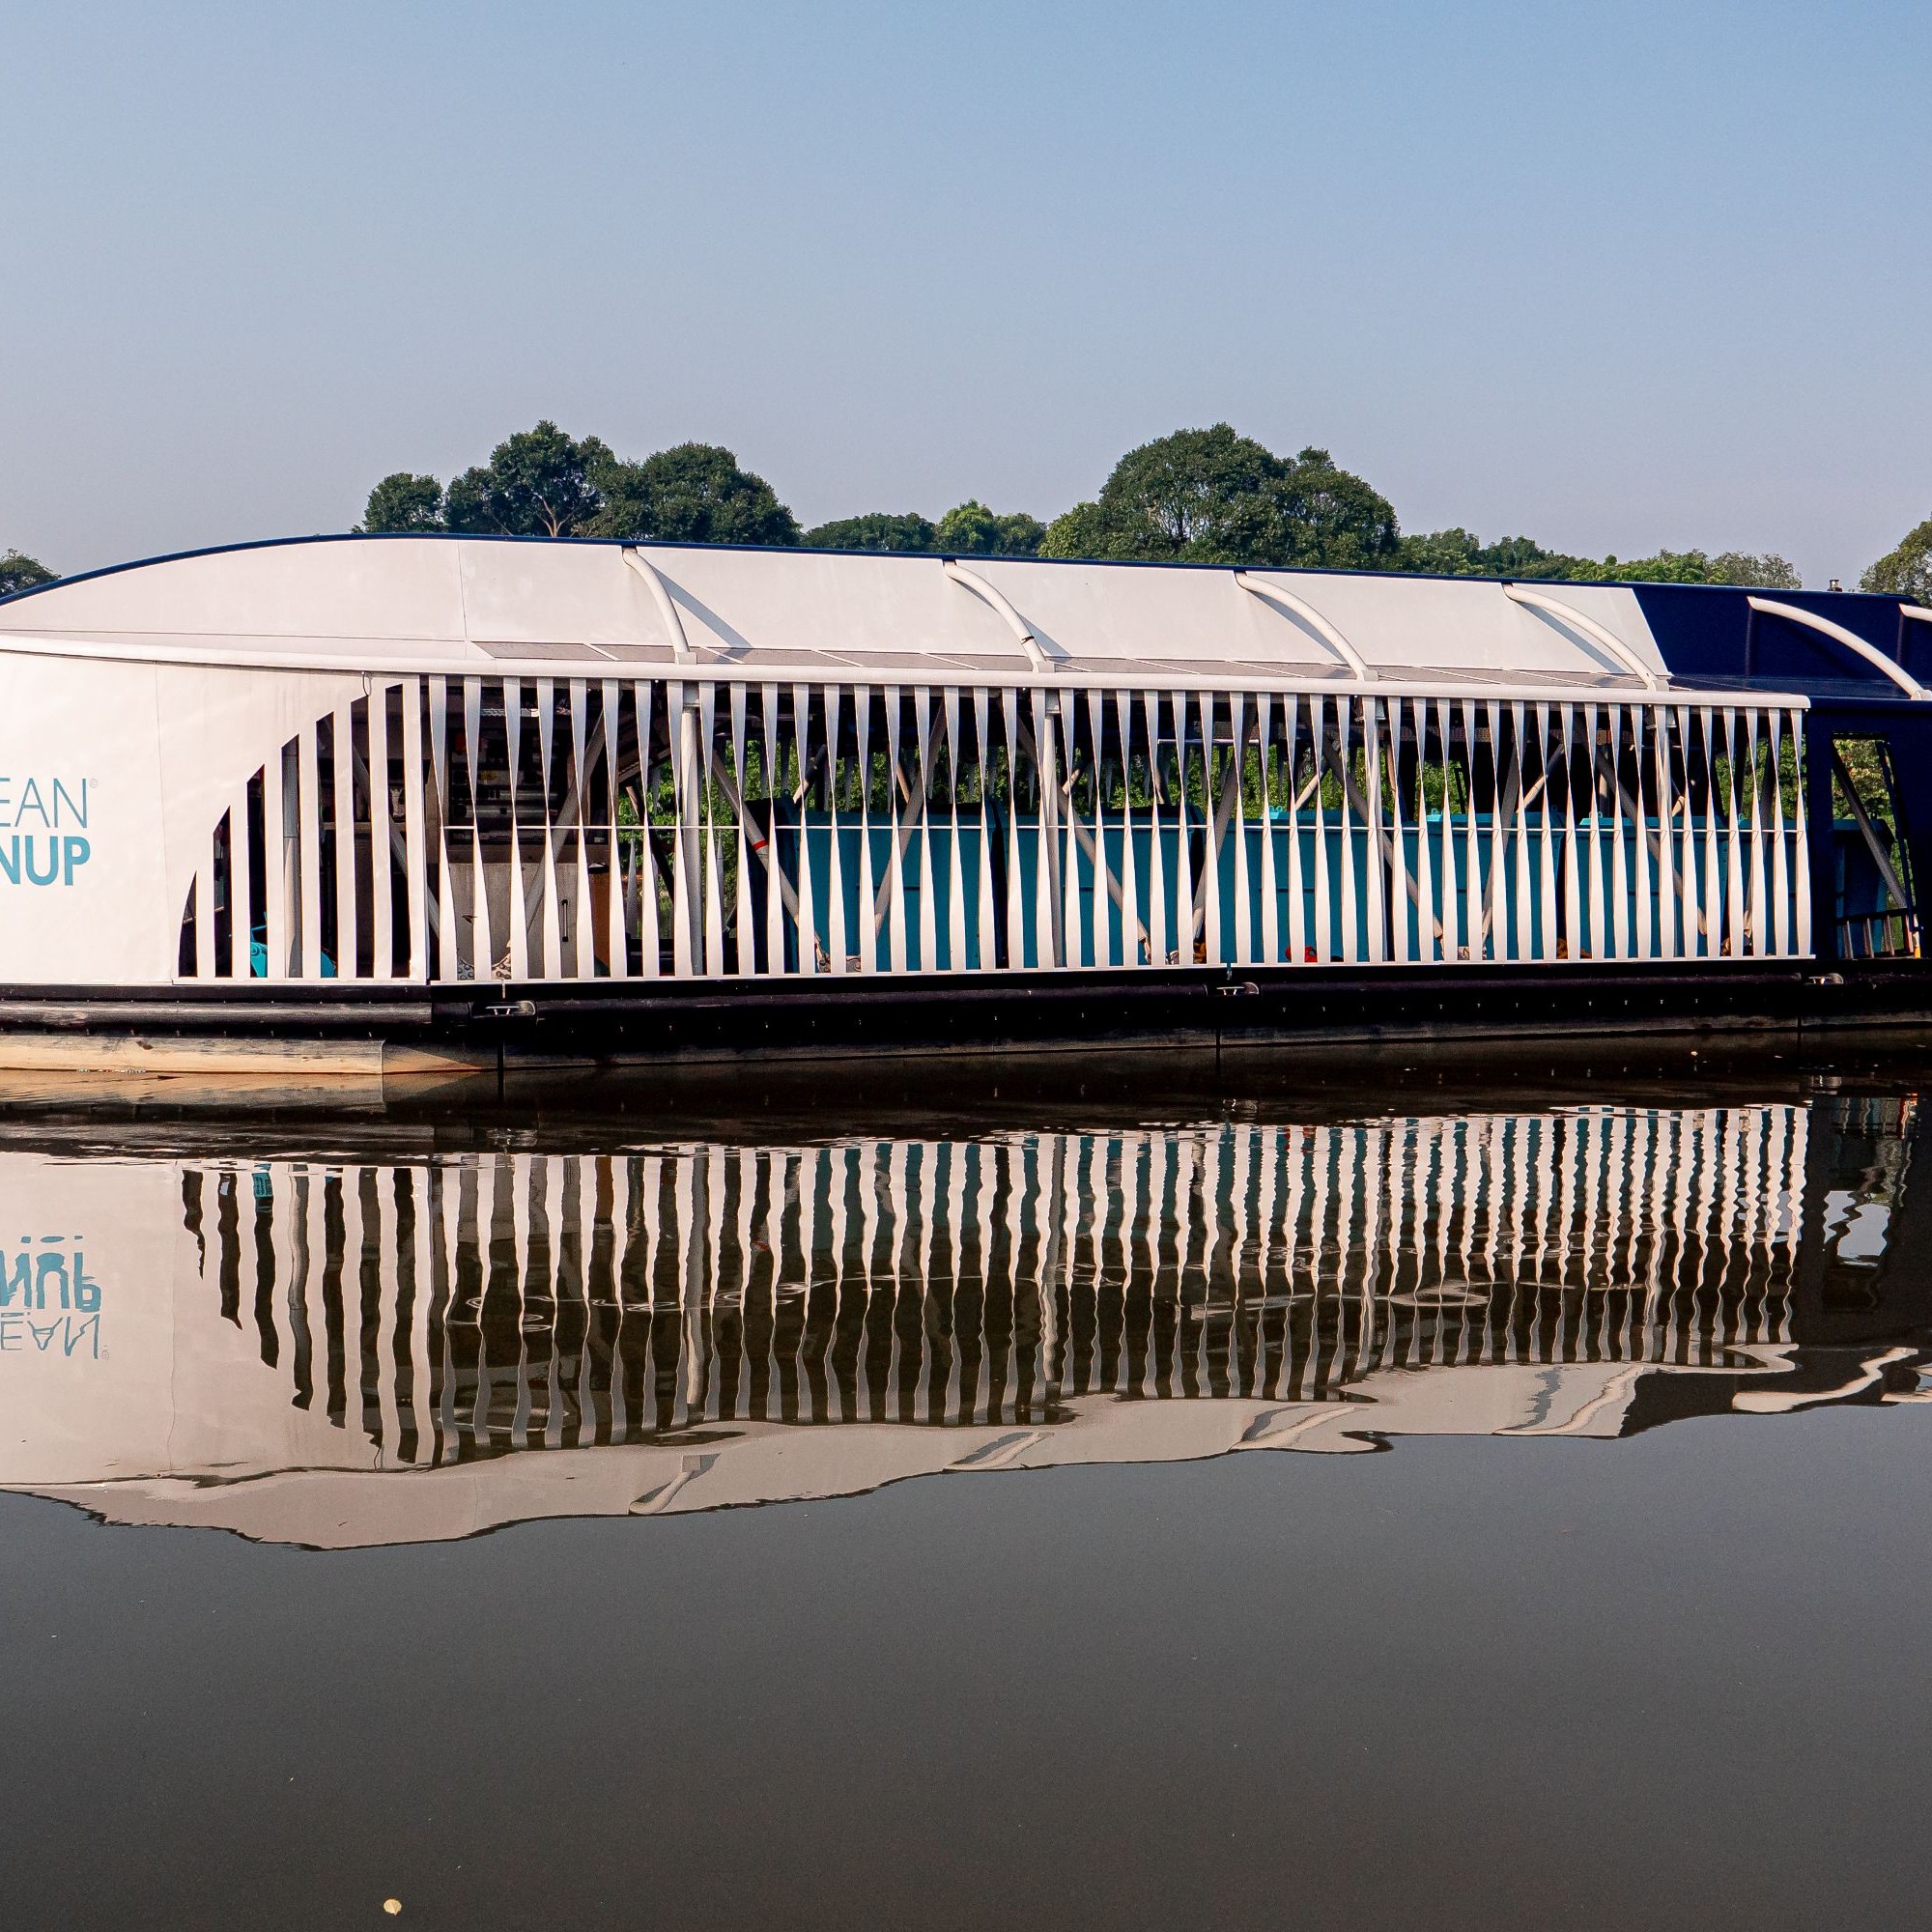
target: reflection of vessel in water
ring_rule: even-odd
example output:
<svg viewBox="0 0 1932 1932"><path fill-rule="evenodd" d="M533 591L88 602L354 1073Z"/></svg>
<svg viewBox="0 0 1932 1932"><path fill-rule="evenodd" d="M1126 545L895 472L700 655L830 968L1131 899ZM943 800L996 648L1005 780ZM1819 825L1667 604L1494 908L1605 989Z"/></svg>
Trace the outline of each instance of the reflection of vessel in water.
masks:
<svg viewBox="0 0 1932 1932"><path fill-rule="evenodd" d="M453 1536L535 1515L676 1511L856 1492L918 1472L1198 1457L1242 1447L1359 1450L1393 1435L1447 1432L1611 1436L1669 1416L1912 1394L1926 1312L1897 1283L1912 1107L1897 1100L1665 1109L1591 1108L1312 1125L1257 1123L786 1146L671 1145L607 1154L511 1151L417 1159L0 1159L7 1261L0 1295L0 1483L70 1498L114 1520L216 1523L265 1537L328 1545Z"/></svg>

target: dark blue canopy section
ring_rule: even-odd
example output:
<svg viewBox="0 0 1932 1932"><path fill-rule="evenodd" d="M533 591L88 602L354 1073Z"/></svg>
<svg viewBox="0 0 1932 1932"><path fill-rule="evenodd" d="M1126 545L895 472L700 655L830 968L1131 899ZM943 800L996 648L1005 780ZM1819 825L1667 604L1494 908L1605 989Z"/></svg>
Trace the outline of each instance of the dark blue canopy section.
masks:
<svg viewBox="0 0 1932 1932"><path fill-rule="evenodd" d="M1791 618L1751 608L1751 598L1812 613L1856 636L1921 682L1932 686L1932 625L1905 618L1897 598L1859 593L1802 590L1750 590L1721 586L1673 584L1632 585L1663 660L1675 679L1712 686L1776 688L1822 697L1882 702L1904 699L1904 695L1884 673L1834 639Z"/></svg>

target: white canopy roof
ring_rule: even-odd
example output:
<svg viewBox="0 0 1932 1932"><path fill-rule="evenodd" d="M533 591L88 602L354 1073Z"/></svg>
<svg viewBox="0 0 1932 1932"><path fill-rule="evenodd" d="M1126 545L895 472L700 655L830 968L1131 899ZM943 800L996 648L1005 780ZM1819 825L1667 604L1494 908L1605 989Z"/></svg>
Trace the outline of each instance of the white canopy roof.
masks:
<svg viewBox="0 0 1932 1932"><path fill-rule="evenodd" d="M188 554L78 578L0 605L0 644L134 658L386 670L477 670L539 665L548 674L612 676L618 668L700 666L726 675L902 683L1023 681L1045 673L1126 684L1356 681L1356 661L1376 683L1636 690L1668 677L1635 595L1626 586L1507 586L1494 581L1220 568L431 536L309 539Z"/></svg>

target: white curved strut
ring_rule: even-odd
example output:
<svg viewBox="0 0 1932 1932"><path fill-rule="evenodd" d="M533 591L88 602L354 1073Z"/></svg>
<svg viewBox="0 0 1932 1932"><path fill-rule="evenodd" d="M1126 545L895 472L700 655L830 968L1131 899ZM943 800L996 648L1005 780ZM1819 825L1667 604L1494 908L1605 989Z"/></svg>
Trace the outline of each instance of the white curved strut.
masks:
<svg viewBox="0 0 1932 1932"><path fill-rule="evenodd" d="M1021 642L1035 670L1043 673L1052 668L1051 664L1034 633L1009 600L992 584L952 558L943 558L943 568L949 578L980 598L1001 616Z"/></svg>
<svg viewBox="0 0 1932 1932"><path fill-rule="evenodd" d="M1577 628L1608 652L1649 690L1662 689L1661 681L1625 643L1604 626L1572 606L1545 593L1525 589L1516 583L1503 583L1504 594L1514 602L1545 611Z"/></svg>
<svg viewBox="0 0 1932 1932"><path fill-rule="evenodd" d="M696 656L689 643L680 616L660 574L639 550L626 547L622 553L625 561L645 581L669 634L674 662L681 664L696 663Z"/></svg>
<svg viewBox="0 0 1932 1932"><path fill-rule="evenodd" d="M1921 700L1932 697L1932 693L1890 659L1847 629L1828 619L1799 608L1752 595L1748 600L1749 608L1756 611L1780 617L1830 638L1880 670L1911 698Z"/></svg>
<svg viewBox="0 0 1932 1932"><path fill-rule="evenodd" d="M1236 571L1235 581L1239 587L1264 600L1272 602L1305 621L1342 661L1350 668L1358 682L1367 683L1376 682L1376 673L1336 627L1318 611L1295 594L1269 581L1255 578L1244 571Z"/></svg>

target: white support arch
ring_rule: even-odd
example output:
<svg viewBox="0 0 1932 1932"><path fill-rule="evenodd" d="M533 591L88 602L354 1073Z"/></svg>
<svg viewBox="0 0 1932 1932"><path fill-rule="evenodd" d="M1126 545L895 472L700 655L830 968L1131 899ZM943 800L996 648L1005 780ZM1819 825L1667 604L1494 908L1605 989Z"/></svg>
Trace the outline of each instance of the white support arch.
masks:
<svg viewBox="0 0 1932 1932"><path fill-rule="evenodd" d="M684 629L681 617L662 577L653 564L637 548L626 548L622 554L625 561L645 582L669 634L674 663L691 664L696 661Z"/></svg>
<svg viewBox="0 0 1932 1932"><path fill-rule="evenodd" d="M1837 642L1879 670L1902 692L1915 700L1932 699L1932 693L1882 652L1841 625L1797 607L1753 595L1747 600L1751 611L1790 621Z"/></svg>
<svg viewBox="0 0 1932 1932"><path fill-rule="evenodd" d="M943 567L948 577L982 600L1000 615L1021 643L1035 671L1044 673L1052 668L1051 663L1033 631L1007 598L991 583L952 557L943 558Z"/></svg>
<svg viewBox="0 0 1932 1932"><path fill-rule="evenodd" d="M1624 642L1605 627L1571 605L1545 593L1529 590L1516 583L1505 583L1502 587L1505 595L1517 604L1540 610L1576 628L1606 651L1649 690L1662 689L1660 679Z"/></svg>
<svg viewBox="0 0 1932 1932"><path fill-rule="evenodd" d="M1359 683L1375 682L1376 673L1338 629L1317 610L1297 595L1270 581L1257 578L1244 571L1236 573L1235 582L1242 589L1301 618L1350 669Z"/></svg>

